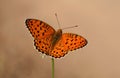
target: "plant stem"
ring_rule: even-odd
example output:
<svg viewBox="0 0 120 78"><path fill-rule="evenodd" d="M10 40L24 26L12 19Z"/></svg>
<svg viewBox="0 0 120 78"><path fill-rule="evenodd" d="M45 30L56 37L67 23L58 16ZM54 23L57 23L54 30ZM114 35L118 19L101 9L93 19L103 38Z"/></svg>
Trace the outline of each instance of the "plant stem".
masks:
<svg viewBox="0 0 120 78"><path fill-rule="evenodd" d="M52 58L52 78L54 78L54 58Z"/></svg>

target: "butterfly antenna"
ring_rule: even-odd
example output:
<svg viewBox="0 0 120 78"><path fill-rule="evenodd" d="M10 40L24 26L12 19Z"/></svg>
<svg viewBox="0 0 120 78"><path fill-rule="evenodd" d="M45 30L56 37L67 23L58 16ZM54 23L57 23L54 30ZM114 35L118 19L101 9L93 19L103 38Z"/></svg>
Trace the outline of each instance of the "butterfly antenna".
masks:
<svg viewBox="0 0 120 78"><path fill-rule="evenodd" d="M60 25L57 14L56 12L55 14L57 21L59 28L61 28Z"/></svg>
<svg viewBox="0 0 120 78"><path fill-rule="evenodd" d="M76 25L74 26L62 28L62 30L71 28L78 27L80 25Z"/></svg>

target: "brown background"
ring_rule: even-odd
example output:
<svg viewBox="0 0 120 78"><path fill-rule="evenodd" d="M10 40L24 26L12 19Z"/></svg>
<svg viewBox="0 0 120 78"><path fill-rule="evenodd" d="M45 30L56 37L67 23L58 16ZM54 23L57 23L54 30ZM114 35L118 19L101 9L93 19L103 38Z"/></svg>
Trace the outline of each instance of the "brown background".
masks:
<svg viewBox="0 0 120 78"><path fill-rule="evenodd" d="M51 78L51 59L50 57L46 57L43 59L41 58L42 54L37 52L33 44L33 39L26 27L24 22L28 18L34 18L39 19L45 21L56 29L58 29L58 26L54 13L57 13L61 26L61 28L66 27L72 26L77 24L80 25L78 28L67 29L62 32L70 32L82 35L83 36L88 40L88 44L87 46L83 48L69 53L64 57L59 59L55 59L55 78L120 78L120 46L119 48L120 42L120 1L118 0L32 0L0 0L0 78Z"/></svg>

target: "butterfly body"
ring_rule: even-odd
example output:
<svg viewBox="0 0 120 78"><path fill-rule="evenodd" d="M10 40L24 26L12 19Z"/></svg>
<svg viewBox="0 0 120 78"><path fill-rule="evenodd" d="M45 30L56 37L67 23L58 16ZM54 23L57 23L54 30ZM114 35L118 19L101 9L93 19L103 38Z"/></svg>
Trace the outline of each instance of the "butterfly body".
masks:
<svg viewBox="0 0 120 78"><path fill-rule="evenodd" d="M62 35L62 30L60 28L53 36L51 44L52 44L52 46L53 48L56 43L57 45L57 43L60 39Z"/></svg>
<svg viewBox="0 0 120 78"><path fill-rule="evenodd" d="M87 43L87 40L81 36L76 34L70 33L62 33L62 29L58 29L58 31L55 31L51 26L44 22L36 19L27 19L26 22L27 27L31 33L34 38L34 45L35 45L37 50L45 54L53 57L58 58L62 57L68 53L68 51L70 51L80 48L84 47Z"/></svg>

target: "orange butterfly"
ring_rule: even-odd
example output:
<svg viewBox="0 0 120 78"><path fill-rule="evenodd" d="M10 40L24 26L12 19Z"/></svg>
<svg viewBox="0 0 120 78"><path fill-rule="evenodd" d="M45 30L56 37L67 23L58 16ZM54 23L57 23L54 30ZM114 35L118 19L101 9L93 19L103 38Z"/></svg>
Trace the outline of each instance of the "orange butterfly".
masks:
<svg viewBox="0 0 120 78"><path fill-rule="evenodd" d="M62 57L68 53L68 51L76 50L76 49L84 47L87 43L87 40L81 36L76 34L70 33L63 33L62 35L62 29L58 29L58 31L55 31L51 26L44 22L36 19L27 19L26 22L25 21L27 27L34 38L34 45L35 45L37 50L45 54L53 57L58 58Z"/></svg>

